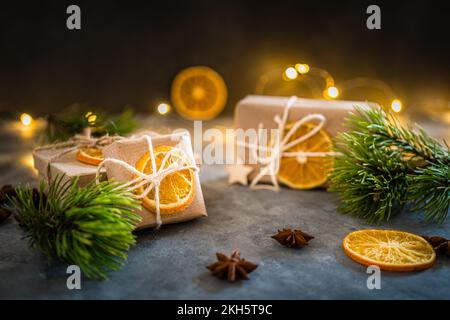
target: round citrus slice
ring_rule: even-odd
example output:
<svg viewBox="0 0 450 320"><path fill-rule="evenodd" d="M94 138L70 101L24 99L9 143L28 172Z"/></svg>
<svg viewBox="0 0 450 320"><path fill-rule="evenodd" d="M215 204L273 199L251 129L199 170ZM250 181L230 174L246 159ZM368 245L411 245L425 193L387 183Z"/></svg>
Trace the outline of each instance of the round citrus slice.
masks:
<svg viewBox="0 0 450 320"><path fill-rule="evenodd" d="M299 156L297 157L281 157L280 166L278 176L278 180L282 183L294 189L312 189L323 185L327 180L327 174L326 169L329 165L331 160L329 157L304 157ZM331 151L332 143L331 139L325 130L319 130L316 134L302 142L289 148L286 152L297 152L301 151L308 152L327 152ZM315 124L307 123L297 129L297 130L289 139L288 143L306 134L315 128ZM286 133L292 127L289 123L286 127Z"/></svg>
<svg viewBox="0 0 450 320"><path fill-rule="evenodd" d="M85 147L79 149L76 156L77 160L83 163L93 165L98 165L102 162L104 158L102 150L96 147Z"/></svg>
<svg viewBox="0 0 450 320"><path fill-rule="evenodd" d="M348 256L355 261L366 266L375 265L384 270L397 271L414 271L426 269L432 266L436 259L436 254L432 247L426 240L419 236L411 233L401 231L389 230L361 230L350 233L343 239L343 249Z"/></svg>
<svg viewBox="0 0 450 320"><path fill-rule="evenodd" d="M180 115L191 120L208 120L213 118L219 114L225 106L227 98L227 90L225 82L217 72L208 67L202 66L195 66L182 70L175 78L172 84L171 93L172 102L175 108Z"/></svg>
<svg viewBox="0 0 450 320"><path fill-rule="evenodd" d="M193 169L185 169L168 174L162 180L159 187L160 210L161 214L172 214L184 210L193 200L195 192L195 174ZM153 172L152 167L152 163L148 151L136 162L136 169L144 173L149 174ZM159 170L166 153L173 149L169 146L159 146L154 148L155 159L157 170ZM189 162L185 155L180 152L173 152L169 157L164 167L166 168L173 163L179 163L182 165L189 165ZM155 189L153 189L147 196L142 199L143 206L152 212L156 212ZM135 191L141 194L148 185L145 185Z"/></svg>

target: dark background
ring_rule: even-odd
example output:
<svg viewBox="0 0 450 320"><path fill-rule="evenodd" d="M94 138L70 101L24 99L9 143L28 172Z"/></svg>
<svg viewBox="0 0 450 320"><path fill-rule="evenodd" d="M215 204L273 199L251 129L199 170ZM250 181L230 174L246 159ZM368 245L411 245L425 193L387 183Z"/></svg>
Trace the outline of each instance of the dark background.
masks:
<svg viewBox="0 0 450 320"><path fill-rule="evenodd" d="M259 75L274 67L281 67L301 61L327 69L333 74L337 82L360 76L377 78L386 81L406 103L434 98L450 100L449 49L450 23L444 1L300 1L277 0L267 1L240 0L128 1L69 1L57 0L53 1L8 1L0 6L0 111L17 110L41 114L62 109L76 102L118 112L127 104L139 111L152 111L157 101L168 100L172 78L182 68L193 65L208 65L222 74L229 88L228 112L232 109L237 100L253 92ZM80 5L82 13L82 31L71 31L66 29L66 7L71 4ZM366 28L366 7L371 4L379 4L382 12L382 30L371 31Z"/></svg>

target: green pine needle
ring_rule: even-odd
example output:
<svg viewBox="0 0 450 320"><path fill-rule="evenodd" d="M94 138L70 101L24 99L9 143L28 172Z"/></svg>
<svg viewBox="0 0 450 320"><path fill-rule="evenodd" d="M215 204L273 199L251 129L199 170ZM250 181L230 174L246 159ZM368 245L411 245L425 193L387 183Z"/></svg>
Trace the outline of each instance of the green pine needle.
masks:
<svg viewBox="0 0 450 320"><path fill-rule="evenodd" d="M90 128L93 136L97 137L105 135L126 135L132 133L138 127L138 123L135 118L133 110L127 106L122 113L116 116L112 116L106 113L97 110L93 112L96 116L96 120L90 123L85 111L91 109L87 107L74 104L68 111L58 114L52 114L47 116L47 124L38 137L40 144L52 143L59 141L64 141L70 138L76 134L82 133L85 128Z"/></svg>
<svg viewBox="0 0 450 320"><path fill-rule="evenodd" d="M69 182L63 182L63 177L59 177L47 186L42 181L38 190L34 190L28 185L24 187L20 186L16 189L17 195L12 200L11 208L15 213L20 226L25 232L31 246L37 247L51 260L56 257L64 263L78 265L88 278L106 279L109 270L118 270L124 263L127 257L127 251L135 242L135 237L132 232L140 218L135 212L140 206L130 193L117 183L103 182L98 185L93 183L83 188L77 186L77 181ZM48 193L43 192L48 188Z"/></svg>
<svg viewBox="0 0 450 320"><path fill-rule="evenodd" d="M334 140L335 144L334 151L342 153L334 159L333 169L330 174L331 185L330 190L338 193L341 201L338 207L339 212L364 218L371 223L390 219L394 213L400 212L408 202L412 202L412 211L422 213L426 221L435 221L441 223L446 219L450 205L450 158L449 149L440 144L422 129L415 130L409 127L402 127L393 115L387 115L380 109L371 109L355 107L355 112L351 114L346 123L348 131L340 134Z"/></svg>

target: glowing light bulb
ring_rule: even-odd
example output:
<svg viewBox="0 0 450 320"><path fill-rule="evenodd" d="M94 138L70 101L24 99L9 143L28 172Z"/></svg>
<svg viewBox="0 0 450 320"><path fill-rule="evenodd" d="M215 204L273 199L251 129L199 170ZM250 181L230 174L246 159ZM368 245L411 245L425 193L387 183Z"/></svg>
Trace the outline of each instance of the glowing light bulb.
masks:
<svg viewBox="0 0 450 320"><path fill-rule="evenodd" d="M402 102L398 99L394 99L391 104L391 108L394 112L399 113L402 109Z"/></svg>
<svg viewBox="0 0 450 320"><path fill-rule="evenodd" d="M299 63L295 65L295 69L299 72L297 73L303 74L307 74L309 72L310 68L308 64L301 64Z"/></svg>
<svg viewBox="0 0 450 320"><path fill-rule="evenodd" d="M157 108L158 113L162 115L164 115L170 112L170 105L166 103L160 103Z"/></svg>
<svg viewBox="0 0 450 320"><path fill-rule="evenodd" d="M31 125L31 124L33 120L32 116L26 113L22 113L20 117L20 119L21 123L25 126L27 126Z"/></svg>
<svg viewBox="0 0 450 320"><path fill-rule="evenodd" d="M92 115L88 117L88 122L91 124L95 124L96 120L97 120L97 116L95 114L93 115Z"/></svg>
<svg viewBox="0 0 450 320"><path fill-rule="evenodd" d="M97 115L94 114L94 113L90 111L85 114L85 118L87 118L88 123L92 125L94 125L97 119Z"/></svg>
<svg viewBox="0 0 450 320"><path fill-rule="evenodd" d="M339 96L339 92L338 88L334 86L331 86L327 88L326 93L328 97L334 99L338 97Z"/></svg>
<svg viewBox="0 0 450 320"><path fill-rule="evenodd" d="M292 80L296 79L298 76L298 74L295 68L291 67L289 67L285 70L284 75L285 75L287 79Z"/></svg>

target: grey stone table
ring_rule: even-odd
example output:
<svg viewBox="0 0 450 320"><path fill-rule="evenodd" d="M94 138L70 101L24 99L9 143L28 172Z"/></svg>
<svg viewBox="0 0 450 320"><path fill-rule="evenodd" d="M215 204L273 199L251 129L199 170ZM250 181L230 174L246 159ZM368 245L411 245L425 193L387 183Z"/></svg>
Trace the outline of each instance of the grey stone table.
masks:
<svg viewBox="0 0 450 320"><path fill-rule="evenodd" d="M341 240L349 231L372 227L353 217L341 215L336 212L336 195L322 191L298 191L283 189L278 193L267 191L253 191L241 186L227 186L223 166L203 166L201 175L202 185L209 216L186 223L164 226L160 231L146 230L138 232L138 244L130 250L127 264L119 271L111 273L110 278L103 282L83 280L81 290L67 290L65 266L59 265L48 266L44 257L37 251L28 247L22 233L13 219L0 226L0 299L255 299L412 299L421 298L450 299L450 258L440 258L434 267L426 271L407 273L381 272L381 290L369 290L366 285L367 277L366 268L348 259L341 249ZM36 181L29 165L30 142L4 129L0 144L0 184ZM231 253L234 248L239 248L244 258L258 263L258 267L250 276L250 280L231 284L211 276L205 266L215 261L215 252ZM440 226L422 223L415 214L405 213L394 218L390 223L376 226L382 228L402 229L420 234L440 235L450 237L450 221ZM282 247L269 236L284 227L298 227L317 237L303 250L295 250Z"/></svg>

